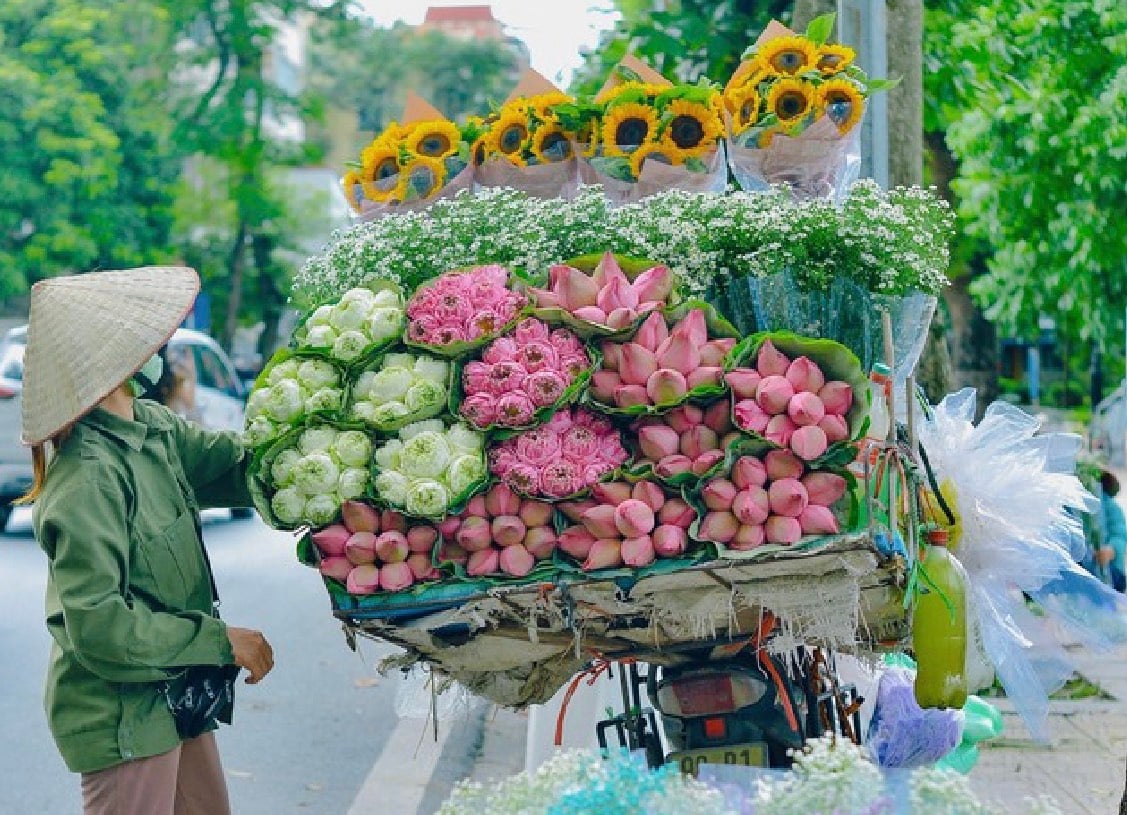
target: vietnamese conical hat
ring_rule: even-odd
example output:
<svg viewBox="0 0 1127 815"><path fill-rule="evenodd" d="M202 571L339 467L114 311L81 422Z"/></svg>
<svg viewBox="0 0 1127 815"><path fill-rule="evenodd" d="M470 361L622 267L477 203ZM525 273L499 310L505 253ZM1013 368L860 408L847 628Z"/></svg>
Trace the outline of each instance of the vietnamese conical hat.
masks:
<svg viewBox="0 0 1127 815"><path fill-rule="evenodd" d="M22 443L29 445L40 444L82 417L142 367L145 362L166 343L190 311L201 285L195 270L183 267L145 267L131 270L98 272L42 280L32 287L22 395Z"/></svg>

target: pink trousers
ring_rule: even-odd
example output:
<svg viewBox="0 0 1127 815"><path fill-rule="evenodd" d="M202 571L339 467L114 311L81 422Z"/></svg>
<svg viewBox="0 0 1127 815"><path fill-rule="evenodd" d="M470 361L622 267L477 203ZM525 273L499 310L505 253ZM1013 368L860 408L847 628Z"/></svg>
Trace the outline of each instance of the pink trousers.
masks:
<svg viewBox="0 0 1127 815"><path fill-rule="evenodd" d="M214 733L208 733L184 742L165 754L128 762L100 771L82 774L82 788L84 803L84 815L231 815L228 794Z"/></svg>

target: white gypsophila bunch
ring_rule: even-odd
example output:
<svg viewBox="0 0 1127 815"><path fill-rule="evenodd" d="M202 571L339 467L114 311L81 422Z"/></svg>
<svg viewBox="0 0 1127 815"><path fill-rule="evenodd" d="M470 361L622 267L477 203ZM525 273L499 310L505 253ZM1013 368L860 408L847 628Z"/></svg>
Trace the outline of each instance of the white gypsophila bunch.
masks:
<svg viewBox="0 0 1127 815"><path fill-rule="evenodd" d="M291 357L270 365L260 386L256 386L248 398L245 416L244 440L250 446L259 447L274 439L288 426L311 414L338 411L342 406L344 395L341 370L330 361L317 358Z"/></svg>
<svg viewBox="0 0 1127 815"><path fill-rule="evenodd" d="M965 775L950 769L923 768L913 771L911 779L911 812L934 812L946 815L1002 815L1002 810L980 802L970 786L969 780Z"/></svg>
<svg viewBox="0 0 1127 815"><path fill-rule="evenodd" d="M386 354L374 369L362 371L353 386L349 409L349 418L363 422L379 430L392 430L408 422L431 418L442 412L447 405L451 367L449 362L431 356L402 353Z"/></svg>
<svg viewBox="0 0 1127 815"><path fill-rule="evenodd" d="M270 464L268 480L275 490L271 500L271 507L279 521L287 525L309 524L323 526L333 521L339 513L341 504L364 495L370 483L370 467L373 451L372 441L365 432L354 430L340 430L330 425L312 425L298 435L294 444L276 454Z"/></svg>
<svg viewBox="0 0 1127 815"><path fill-rule="evenodd" d="M761 815L806 815L817 812L881 813L885 804L883 779L879 768L870 761L867 753L860 747L847 740L827 737L810 740L802 751L793 751L794 761L791 771L781 777L762 780L756 795L757 813Z"/></svg>

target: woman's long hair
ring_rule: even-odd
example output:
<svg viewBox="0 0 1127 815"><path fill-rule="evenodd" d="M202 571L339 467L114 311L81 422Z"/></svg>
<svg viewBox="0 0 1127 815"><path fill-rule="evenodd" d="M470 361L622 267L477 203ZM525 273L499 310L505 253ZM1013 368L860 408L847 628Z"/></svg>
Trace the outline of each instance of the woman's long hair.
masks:
<svg viewBox="0 0 1127 815"><path fill-rule="evenodd" d="M40 495L46 482L49 461L47 453L47 444L51 445L53 455L65 442L71 432L69 426L53 436L46 442L32 445L31 450L33 470L33 481L26 493L12 503L19 505L32 504Z"/></svg>

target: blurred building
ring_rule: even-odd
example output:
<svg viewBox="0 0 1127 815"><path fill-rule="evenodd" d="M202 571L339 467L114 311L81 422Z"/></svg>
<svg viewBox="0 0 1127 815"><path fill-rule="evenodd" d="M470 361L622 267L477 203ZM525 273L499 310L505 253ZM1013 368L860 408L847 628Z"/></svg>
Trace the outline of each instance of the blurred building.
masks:
<svg viewBox="0 0 1127 815"><path fill-rule="evenodd" d="M506 33L503 23L494 17L490 5L473 5L469 6L429 6L419 30L423 32L435 30L456 39L484 41L493 40L506 45L512 49L518 58L514 74L519 77L530 64L530 53L526 44L519 38Z"/></svg>

